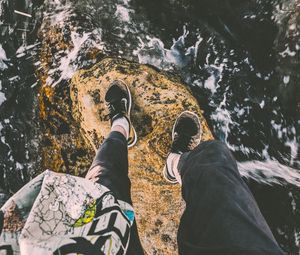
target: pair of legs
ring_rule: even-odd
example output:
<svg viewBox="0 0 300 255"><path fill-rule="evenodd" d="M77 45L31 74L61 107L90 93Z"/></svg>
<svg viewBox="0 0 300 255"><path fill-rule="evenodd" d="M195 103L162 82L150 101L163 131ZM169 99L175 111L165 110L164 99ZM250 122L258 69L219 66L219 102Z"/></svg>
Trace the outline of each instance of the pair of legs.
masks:
<svg viewBox="0 0 300 255"><path fill-rule="evenodd" d="M267 254L278 255L283 253L278 246L268 226L260 212L248 188L239 175L235 161L225 144L215 141L202 143L193 150L177 157L178 163L176 170L180 173L180 180L182 184L182 194L186 204L186 209L182 217L178 233L179 253L183 255L213 254L228 255L260 255ZM130 181L128 177L128 155L127 140L122 129L117 131L113 127L113 130L98 151L89 173L87 177L95 180L111 190L117 198L126 202L132 204L130 192ZM131 236L128 254L137 255L144 254L137 232L136 221L131 230Z"/></svg>
<svg viewBox="0 0 300 255"><path fill-rule="evenodd" d="M108 104L111 122L111 132L100 147L88 172L86 178L94 181L108 188L114 195L116 199L124 201L132 205L131 194L131 183L128 174L128 147L133 146L136 141L136 133L130 122L131 98L130 92L127 86L121 81L115 81L110 86L105 98ZM138 234L136 222L135 219L133 225L130 231L130 240L127 254L138 255L144 254Z"/></svg>
<svg viewBox="0 0 300 255"><path fill-rule="evenodd" d="M172 147L165 166L164 175L169 182L182 184L182 194L186 204L186 208L182 216L178 232L178 239L179 253L183 255L233 255L237 254L244 255L280 255L284 254L277 244L250 191L239 175L236 162L234 158L225 144L217 141L212 141L200 143L200 125L198 117L189 112L184 112L177 119L174 125L172 135ZM130 192L130 181L128 177L128 145L132 146L136 140L136 135L130 123L130 115L131 101L129 89L118 82L109 88L106 100L109 104L112 124L112 131L102 145L97 153L87 177L94 180L110 189L115 194L116 198L132 204ZM144 254L139 239L135 222L131 232L131 237L128 254Z"/></svg>
<svg viewBox="0 0 300 255"><path fill-rule="evenodd" d="M106 94L105 99L107 103L110 114L109 114L111 122L111 132L100 147L96 154L95 158L85 178L87 178L96 182L110 189L118 200L124 201L132 205L131 194L131 184L128 175L128 148L134 145L137 140L137 136L130 120L130 113L132 102L131 94L126 84L121 81L113 81ZM131 230L131 236L129 245L128 254L135 255L144 254L138 235L136 224L135 221ZM177 165L179 158L179 154L171 153L169 157L168 157L173 166ZM180 179L178 172L174 170L178 167L170 169L172 171L167 175L175 178L172 173L176 173L176 177ZM176 144L178 140L176 136Z"/></svg>
<svg viewBox="0 0 300 255"><path fill-rule="evenodd" d="M87 178L96 182L110 189L118 200L124 201L132 205L131 194L131 183L128 174L128 144L127 137L128 131L122 126L118 125L114 125L111 129L110 133L98 150L90 169L86 177ZM144 254L143 249L138 234L136 222L135 220L131 230L129 247L127 253L131 255L139 255Z"/></svg>

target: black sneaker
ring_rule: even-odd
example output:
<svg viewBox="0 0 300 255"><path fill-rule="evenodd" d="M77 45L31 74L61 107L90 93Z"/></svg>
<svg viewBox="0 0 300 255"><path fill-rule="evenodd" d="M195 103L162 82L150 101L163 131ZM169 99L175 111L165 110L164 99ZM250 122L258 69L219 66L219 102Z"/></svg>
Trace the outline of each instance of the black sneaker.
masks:
<svg viewBox="0 0 300 255"><path fill-rule="evenodd" d="M132 103L132 99L130 91L128 87L123 81L119 80L115 80L110 84L106 94L105 97L109 111L109 116L112 124L114 120L118 119L119 118L125 117L129 123L129 130L128 147L131 147L136 143L137 139L137 135L135 130L131 122L130 117Z"/></svg>
<svg viewBox="0 0 300 255"><path fill-rule="evenodd" d="M183 153L188 152L192 150L200 143L201 137L201 126L199 118L195 113L187 111L183 111L177 118L173 126L172 135L172 143L170 153L182 154ZM166 180L172 183L178 183L173 172L172 167L168 166L167 161L164 168L163 174Z"/></svg>

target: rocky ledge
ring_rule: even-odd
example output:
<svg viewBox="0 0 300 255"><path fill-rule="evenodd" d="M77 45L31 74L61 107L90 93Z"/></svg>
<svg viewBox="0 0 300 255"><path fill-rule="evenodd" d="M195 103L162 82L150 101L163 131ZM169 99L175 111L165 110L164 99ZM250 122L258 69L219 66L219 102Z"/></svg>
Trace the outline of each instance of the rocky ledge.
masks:
<svg viewBox="0 0 300 255"><path fill-rule="evenodd" d="M112 80L121 79L127 83L131 91L134 103L133 105L132 120L137 132L138 138L137 144L129 150L129 171L132 184L132 194L141 241L147 254L176 254L177 247L176 237L179 220L184 204L181 198L179 186L169 184L162 178L162 171L171 141L171 131L174 120L181 111L186 110L197 112L201 120L203 129L202 140L208 140L213 138L198 103L189 90L178 77L158 71L151 67L131 62L121 59L105 58L88 70L79 70L73 77L69 85L55 87L43 86L40 92L40 116L44 134L41 157L41 163L44 169L49 168L55 171L79 175L85 174L97 149L109 132L110 124L107 118L107 111L104 100L105 92Z"/></svg>

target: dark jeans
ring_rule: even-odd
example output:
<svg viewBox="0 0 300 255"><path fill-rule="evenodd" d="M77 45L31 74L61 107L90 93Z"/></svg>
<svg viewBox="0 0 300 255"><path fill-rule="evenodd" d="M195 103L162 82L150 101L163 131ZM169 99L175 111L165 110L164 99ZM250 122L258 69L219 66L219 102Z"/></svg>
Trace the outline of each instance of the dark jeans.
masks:
<svg viewBox="0 0 300 255"><path fill-rule="evenodd" d="M234 158L225 144L217 141L202 142L197 148L190 152L183 154L179 162L179 168L182 178L182 196L186 203L186 208L182 216L178 232L179 255L280 255L284 254L277 244L248 187L241 178ZM99 149L92 166L100 165L103 169L98 182L111 190L117 198L132 204L130 192L130 181L128 177L128 157L127 142L124 136L117 132L112 132ZM144 254L138 236L136 223L131 232L131 238L128 255Z"/></svg>
<svg viewBox="0 0 300 255"><path fill-rule="evenodd" d="M186 208L182 216L178 232L178 236L179 254L184 255L278 255L284 254L276 242L249 189L242 179L238 171L236 161L225 144L218 141L202 142L197 148L190 152L183 154L179 162L179 168L182 179L182 196L186 203Z"/></svg>
<svg viewBox="0 0 300 255"><path fill-rule="evenodd" d="M117 199L122 200L132 205L131 195L130 191L131 187L131 183L128 176L128 151L126 138L122 134L118 132L111 132L108 138L104 142L99 149L92 164L91 169L95 166L100 165L102 169L100 173L98 182L111 190ZM127 253L129 255L139 255L144 254L143 249L140 242L137 230L136 222L135 220L133 226L131 229L131 234L129 246Z"/></svg>

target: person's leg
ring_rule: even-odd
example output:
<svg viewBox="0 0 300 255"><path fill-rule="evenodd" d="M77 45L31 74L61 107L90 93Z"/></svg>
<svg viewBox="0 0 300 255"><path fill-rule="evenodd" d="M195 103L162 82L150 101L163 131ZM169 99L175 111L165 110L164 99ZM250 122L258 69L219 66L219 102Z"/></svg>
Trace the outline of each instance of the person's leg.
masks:
<svg viewBox="0 0 300 255"><path fill-rule="evenodd" d="M112 131L108 137L104 142L99 149L93 162L90 171L91 172L87 174L87 178L94 179L100 184L108 188L114 194L117 199L122 200L132 205L131 194L131 185L130 180L128 176L128 154L127 141L124 135L117 131ZM128 250L128 254L132 254L137 255L144 254L140 241L138 234L137 228L136 221L134 221L131 231L131 237L130 244Z"/></svg>
<svg viewBox="0 0 300 255"><path fill-rule="evenodd" d="M268 255L282 255L283 253L277 244L249 189L240 176L235 159L228 148L224 143L217 141L202 142L196 146L187 146L192 143L193 138L192 134L199 134L199 132L191 132L191 127L200 129L196 119L190 113L183 118L179 116L174 126L173 133L177 133L177 138L173 135L173 140L171 152L167 159L166 167L164 172L167 179L174 180L182 184L182 196L186 203L186 207L180 222L178 233L178 240L179 254L200 255ZM190 117L190 122L185 119Z"/></svg>
<svg viewBox="0 0 300 255"><path fill-rule="evenodd" d="M250 190L240 176L235 159L227 146L223 142L217 141L210 141L202 143L190 152L182 154L177 167L182 179L182 196L186 203L186 208L181 219L180 226L178 232L178 242L180 254L204 254L208 255L213 254L238 254L250 255L285 254L279 247Z"/></svg>
<svg viewBox="0 0 300 255"><path fill-rule="evenodd" d="M128 138L131 136L136 136L135 131L132 131L132 128L130 120L130 107L126 104L122 109L122 104L121 100L126 96L125 103L129 103L131 99L130 93L126 85L119 82L112 83L108 91L109 94L106 98L109 104L112 100L112 108L110 116L112 128L110 133L98 150L92 164L90 169L87 174L86 178L93 180L106 187L111 191L118 200L124 201L132 205L131 194L131 184L128 175L128 147L136 142L136 137ZM131 230L131 234L129 246L127 254L139 255L144 254L139 238L135 219ZM124 95L122 91L118 91L119 86L126 86L127 92L130 95Z"/></svg>
<svg viewBox="0 0 300 255"><path fill-rule="evenodd" d="M130 197L130 188L131 184L128 175L128 154L127 141L124 135L117 131L112 130L107 138L100 147L96 154L95 158L87 175L86 178L91 179L106 187L111 191L112 191L117 198L126 202L132 204Z"/></svg>

